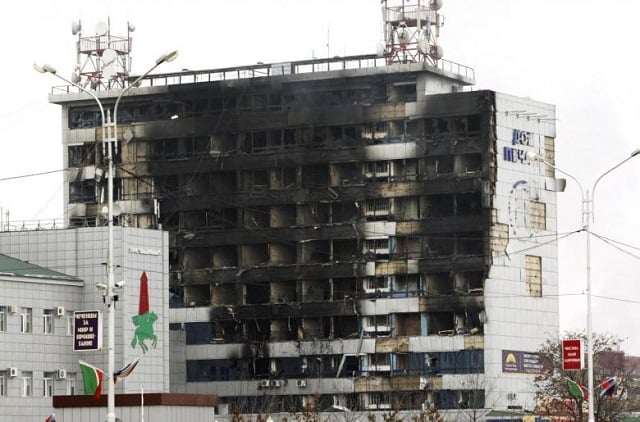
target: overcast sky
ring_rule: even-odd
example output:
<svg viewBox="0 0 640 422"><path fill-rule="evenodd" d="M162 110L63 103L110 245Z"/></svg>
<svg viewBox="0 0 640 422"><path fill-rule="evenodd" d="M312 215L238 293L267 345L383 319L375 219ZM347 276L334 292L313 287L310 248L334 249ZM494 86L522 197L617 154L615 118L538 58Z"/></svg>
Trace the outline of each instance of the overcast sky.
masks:
<svg viewBox="0 0 640 422"><path fill-rule="evenodd" d="M62 173L7 180L15 176L60 170L62 161L59 108L47 102L47 93L59 80L32 71L33 62L54 65L64 77L70 77L75 61L75 38L71 33L71 22L81 20L85 35L90 35L97 22L111 20L112 34L125 36L128 20L136 25L133 44L133 73L145 72L162 53L176 49L181 53L176 61L159 68L157 72L204 69L342 55L374 53L382 35L380 0L189 0L84 1L25 0L7 3L0 18L0 37L3 54L0 76L3 85L0 115L2 150L0 157L0 202L2 222L21 225L24 220L45 222L62 216ZM475 68L478 89L489 89L554 104L557 108L557 165L577 178L585 190L590 189L597 177L640 147L636 124L640 110L639 70L640 2L631 0L444 0L445 25L441 37L446 59ZM595 332L608 332L627 339L623 347L628 354L640 355L640 236L640 156L601 180L595 198L596 217L591 230L611 241L592 240L593 319ZM561 330L586 328L586 258L584 233L559 241ZM581 227L581 194L575 183L569 180L566 192L559 195L559 233L565 233Z"/></svg>

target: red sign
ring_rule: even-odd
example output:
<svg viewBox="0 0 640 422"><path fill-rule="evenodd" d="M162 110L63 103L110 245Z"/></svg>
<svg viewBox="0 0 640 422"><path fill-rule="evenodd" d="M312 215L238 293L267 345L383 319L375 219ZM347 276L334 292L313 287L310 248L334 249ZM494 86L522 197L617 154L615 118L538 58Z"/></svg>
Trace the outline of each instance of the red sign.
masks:
<svg viewBox="0 0 640 422"><path fill-rule="evenodd" d="M582 339L566 339L562 341L562 364L563 370L581 370L584 366L584 355L582 351Z"/></svg>

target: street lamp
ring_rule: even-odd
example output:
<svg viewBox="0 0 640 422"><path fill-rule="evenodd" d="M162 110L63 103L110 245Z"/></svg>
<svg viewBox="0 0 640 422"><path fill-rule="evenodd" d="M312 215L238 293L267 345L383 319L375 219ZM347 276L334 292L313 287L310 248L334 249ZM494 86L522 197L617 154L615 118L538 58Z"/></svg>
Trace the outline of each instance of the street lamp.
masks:
<svg viewBox="0 0 640 422"><path fill-rule="evenodd" d="M117 110L121 99L130 89L137 86L138 82L163 63L172 61L179 55L176 50L159 57L151 68L128 85L125 89L121 91L116 100L113 111L113 121L108 109L106 119L103 105L100 99L91 91L57 74L56 69L46 64L41 66L34 65L35 70L41 73L49 73L84 92L91 96L97 103L100 109L102 121L103 154L106 142L108 171L107 175L108 181L108 202L107 207L108 231L107 278L105 301L108 320L108 390L106 422L115 422L115 384L113 376L115 369L115 311L114 307L117 299L115 294L114 257L113 210L113 148L117 141Z"/></svg>
<svg viewBox="0 0 640 422"><path fill-rule="evenodd" d="M574 180L580 189L582 206L582 219L583 229L586 234L586 261L587 283L587 359L588 381L588 422L595 422L594 411L594 382L593 359L592 307L591 270L591 235L590 224L594 217L594 206L595 190L598 184L604 177L636 156L640 154L640 149L636 149L627 157L599 176L595 181L591 190L591 197L589 189L585 191L580 183L575 177L542 158L539 154L531 151L527 151L527 155L531 160L541 162Z"/></svg>

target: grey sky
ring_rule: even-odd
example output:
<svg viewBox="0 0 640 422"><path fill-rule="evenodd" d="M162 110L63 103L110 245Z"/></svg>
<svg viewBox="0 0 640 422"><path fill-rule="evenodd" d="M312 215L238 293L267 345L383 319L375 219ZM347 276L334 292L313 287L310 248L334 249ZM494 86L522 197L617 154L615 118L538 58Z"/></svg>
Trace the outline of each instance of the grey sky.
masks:
<svg viewBox="0 0 640 422"><path fill-rule="evenodd" d="M47 103L47 93L59 80L32 71L33 62L50 63L68 78L75 63L75 38L71 33L71 22L80 19L86 35L100 22L110 18L113 34L126 35L127 20L136 24L132 54L134 74L145 71L160 54L177 48L180 57L157 72L213 68L339 55L374 53L382 35L379 0L288 0L260 1L184 0L179 4L165 0L109 1L77 1L27 0L11 3L0 18L0 35L4 53L0 74L3 84L0 118L3 152L0 156L0 178L61 169L59 108ZM557 105L557 165L574 176L589 190L597 177L640 146L640 138L635 134L640 94L636 79L640 62L637 43L640 38L640 2L629 0L444 0L445 23L441 39L446 59L475 68L478 89L492 89ZM628 338L623 347L628 353L640 355L640 336L636 324L640 319L640 250L621 246L634 257L594 238L592 260L594 329ZM596 191L594 233L640 248L639 212L640 204L640 156L603 179ZM25 220L48 220L61 217L62 174L0 181L0 206L15 225ZM561 329L580 329L586 327L585 234L579 234L560 241ZM580 190L569 180L566 192L559 195L559 232L564 233L579 228L581 217Z"/></svg>

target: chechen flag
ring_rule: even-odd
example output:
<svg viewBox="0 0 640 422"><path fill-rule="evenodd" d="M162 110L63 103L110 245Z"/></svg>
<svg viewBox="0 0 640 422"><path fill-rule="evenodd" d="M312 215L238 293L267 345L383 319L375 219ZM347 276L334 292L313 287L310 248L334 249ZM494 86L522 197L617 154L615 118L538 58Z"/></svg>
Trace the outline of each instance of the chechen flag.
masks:
<svg viewBox="0 0 640 422"><path fill-rule="evenodd" d="M583 386L570 379L567 378L568 385L570 393L577 399L588 400L588 396L587 389Z"/></svg>
<svg viewBox="0 0 640 422"><path fill-rule="evenodd" d="M140 356L133 361L129 363L122 368L114 372L114 383L116 383L120 378L124 378L131 374L139 362L140 358Z"/></svg>
<svg viewBox="0 0 640 422"><path fill-rule="evenodd" d="M598 387L602 388L602 390L600 394L601 397L612 397L615 392L616 387L617 383L616 377L612 377L603 381Z"/></svg>
<svg viewBox="0 0 640 422"><path fill-rule="evenodd" d="M81 370L83 376L84 388L84 393L93 395L93 397L97 399L100 398L102 391L102 387L104 375L104 372L98 368L84 361L80 360L79 362Z"/></svg>
<svg viewBox="0 0 640 422"><path fill-rule="evenodd" d="M46 418L45 422L56 422L55 418L55 414L51 414L50 416Z"/></svg>

